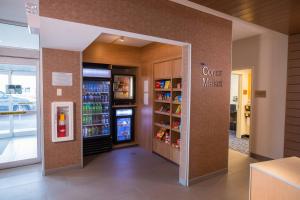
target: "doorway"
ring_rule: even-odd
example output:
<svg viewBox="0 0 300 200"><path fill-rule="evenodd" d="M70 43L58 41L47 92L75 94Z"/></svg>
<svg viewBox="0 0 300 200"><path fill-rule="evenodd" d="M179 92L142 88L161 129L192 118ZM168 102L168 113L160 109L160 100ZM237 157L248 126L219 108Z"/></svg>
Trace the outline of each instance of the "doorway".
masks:
<svg viewBox="0 0 300 200"><path fill-rule="evenodd" d="M38 134L38 125L37 120L38 116L37 107L37 92L38 94L37 85L37 66L33 65L27 65L13 64L20 61L16 62L4 63L0 63L0 168L15 167L38 162L40 157L38 149L39 149Z"/></svg>
<svg viewBox="0 0 300 200"><path fill-rule="evenodd" d="M235 70L232 71L231 78L230 104L230 116L229 145L230 149L237 151L244 154L249 154L249 142L251 135L250 130L251 118L250 120L251 114L251 109L252 87L252 72L251 68L247 69Z"/></svg>
<svg viewBox="0 0 300 200"><path fill-rule="evenodd" d="M112 135L106 135L116 141L112 148L115 149L114 154L121 154L126 151L129 155L122 155L126 158L130 158L132 152L137 156L144 150L154 154L147 154L155 160L165 159L169 164L165 165L176 171L182 185L187 185L184 172L178 169L186 167L181 149L188 147L182 142L187 140L181 135L186 134L187 126L181 127L185 123L185 119L181 119L182 107L185 113L187 112L186 101L188 91L182 84L182 79L186 78L183 74L183 65L186 65L184 55L187 50L181 46L145 39L116 34L106 33L101 33L96 40L85 49L83 53L83 74L88 69L105 67L105 65L109 65L111 70L113 86L111 90L112 101L111 102L113 114L112 118L115 125L116 130L112 129ZM83 125L83 153L88 152L92 145L90 141L94 140L94 144L100 144L102 139L104 145L104 134L99 134L103 137L97 137L99 131L89 131L92 133L87 136L85 128L93 130L93 125L84 123ZM125 109L131 111L130 115L134 116L134 120L126 112L126 118L120 118L117 114L119 110L124 111L125 115ZM125 136L129 136L130 140L126 139L127 143L118 141L119 135ZM92 159L97 157L84 157L84 164L91 164ZM130 88L134 88L134 97L130 98L127 97L132 89ZM139 147L124 151L124 147L130 147L139 145ZM83 87L86 88L85 85L89 77L83 77ZM122 91L122 98L115 95ZM116 77L122 77L122 80L116 79ZM131 82L128 77L134 77ZM83 102L83 109L85 104L90 102ZM82 115L87 115L84 110ZM85 89L83 95L88 91ZM95 143L96 138L99 142Z"/></svg>

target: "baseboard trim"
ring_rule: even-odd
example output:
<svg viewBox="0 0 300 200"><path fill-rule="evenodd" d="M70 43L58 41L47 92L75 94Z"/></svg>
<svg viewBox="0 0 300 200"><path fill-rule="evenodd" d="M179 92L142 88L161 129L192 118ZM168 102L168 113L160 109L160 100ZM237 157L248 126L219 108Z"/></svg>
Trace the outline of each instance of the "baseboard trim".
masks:
<svg viewBox="0 0 300 200"><path fill-rule="evenodd" d="M252 152L250 152L250 157L251 157L257 160L261 161L265 161L274 160L271 158L267 157L257 154L256 154Z"/></svg>
<svg viewBox="0 0 300 200"><path fill-rule="evenodd" d="M197 184L198 183L211 178L216 177L220 175L226 174L228 172L228 168L224 168L224 169L219 170L205 175L193 178L189 180L189 185Z"/></svg>
<svg viewBox="0 0 300 200"><path fill-rule="evenodd" d="M57 168L51 169L47 169L46 171L46 169L43 171L43 175L46 176L60 172L69 170L74 169L80 169L82 168L81 164L75 164L77 165L72 165L64 167Z"/></svg>
<svg viewBox="0 0 300 200"><path fill-rule="evenodd" d="M139 146L138 143L127 143L123 144L113 145L112 150L122 149L125 148L135 147Z"/></svg>
<svg viewBox="0 0 300 200"><path fill-rule="evenodd" d="M179 184L183 186L188 187L187 182L185 179L179 178Z"/></svg>

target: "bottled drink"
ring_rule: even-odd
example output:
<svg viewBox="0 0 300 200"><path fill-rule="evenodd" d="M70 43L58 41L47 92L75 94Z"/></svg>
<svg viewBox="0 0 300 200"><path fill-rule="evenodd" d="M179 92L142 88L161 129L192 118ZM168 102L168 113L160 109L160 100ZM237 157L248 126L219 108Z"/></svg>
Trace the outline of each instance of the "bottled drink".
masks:
<svg viewBox="0 0 300 200"><path fill-rule="evenodd" d="M96 109L96 113L99 113L99 104L98 103L95 105Z"/></svg>
<svg viewBox="0 0 300 200"><path fill-rule="evenodd" d="M97 105L95 104L93 104L93 113L97 113Z"/></svg>
<svg viewBox="0 0 300 200"><path fill-rule="evenodd" d="M92 130L89 126L88 129L88 136L92 136Z"/></svg>
<svg viewBox="0 0 300 200"><path fill-rule="evenodd" d="M102 106L103 105L99 104L99 112L102 113L103 111Z"/></svg>
<svg viewBox="0 0 300 200"><path fill-rule="evenodd" d="M94 135L98 135L98 127L96 125L94 128Z"/></svg>
<svg viewBox="0 0 300 200"><path fill-rule="evenodd" d="M99 85L98 92L102 92L103 90L103 83L99 83Z"/></svg>
<svg viewBox="0 0 300 200"><path fill-rule="evenodd" d="M92 113L92 104L90 102L89 107L89 113Z"/></svg>
<svg viewBox="0 0 300 200"><path fill-rule="evenodd" d="M87 115L88 111L88 105L86 104L84 105L85 109L85 112Z"/></svg>
<svg viewBox="0 0 300 200"><path fill-rule="evenodd" d="M85 125L85 115L84 117L83 115L82 120L83 125Z"/></svg>
<svg viewBox="0 0 300 200"><path fill-rule="evenodd" d="M88 137L88 131L87 127L84 127L83 131L83 135L86 137Z"/></svg>

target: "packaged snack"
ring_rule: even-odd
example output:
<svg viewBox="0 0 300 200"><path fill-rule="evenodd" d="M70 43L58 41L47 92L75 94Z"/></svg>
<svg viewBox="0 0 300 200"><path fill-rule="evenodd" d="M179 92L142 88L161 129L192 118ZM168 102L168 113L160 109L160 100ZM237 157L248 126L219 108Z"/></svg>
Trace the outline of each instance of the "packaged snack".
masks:
<svg viewBox="0 0 300 200"><path fill-rule="evenodd" d="M166 132L166 129L162 128L160 129L159 130L156 134L156 138L162 140L163 140L164 137Z"/></svg>
<svg viewBox="0 0 300 200"><path fill-rule="evenodd" d="M165 81L164 89L169 89L170 88L171 82L169 81Z"/></svg>
<svg viewBox="0 0 300 200"><path fill-rule="evenodd" d="M160 88L160 81L156 81L155 84L155 88L158 89Z"/></svg>
<svg viewBox="0 0 300 200"><path fill-rule="evenodd" d="M160 81L160 88L163 89L165 85L165 81Z"/></svg>
<svg viewBox="0 0 300 200"><path fill-rule="evenodd" d="M181 114L181 105L178 105L176 109L175 114Z"/></svg>

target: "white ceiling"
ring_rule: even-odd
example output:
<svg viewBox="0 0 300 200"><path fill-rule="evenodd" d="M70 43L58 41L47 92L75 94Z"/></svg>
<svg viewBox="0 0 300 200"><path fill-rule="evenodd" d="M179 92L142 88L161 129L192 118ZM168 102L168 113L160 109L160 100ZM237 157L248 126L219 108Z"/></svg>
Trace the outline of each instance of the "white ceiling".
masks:
<svg viewBox="0 0 300 200"><path fill-rule="evenodd" d="M101 30L97 27L88 25L71 22L44 17L40 17L40 46L43 48L47 48L60 49L74 51L82 51L89 45L101 34Z"/></svg>
<svg viewBox="0 0 300 200"><path fill-rule="evenodd" d="M258 28L241 23L237 22L233 22L232 25L232 40L234 41L250 37L261 34L264 32L256 29Z"/></svg>
<svg viewBox="0 0 300 200"><path fill-rule="evenodd" d="M151 41L149 41L138 39L128 37L124 37L123 35L124 41L120 40L121 36L111 34L103 33L94 41L96 42L100 42L114 44L130 46L138 47L142 47L146 45L151 43Z"/></svg>
<svg viewBox="0 0 300 200"><path fill-rule="evenodd" d="M6 21L10 21L19 23L26 24L27 22L27 20L25 10L25 4L24 0L0 0L0 20Z"/></svg>

